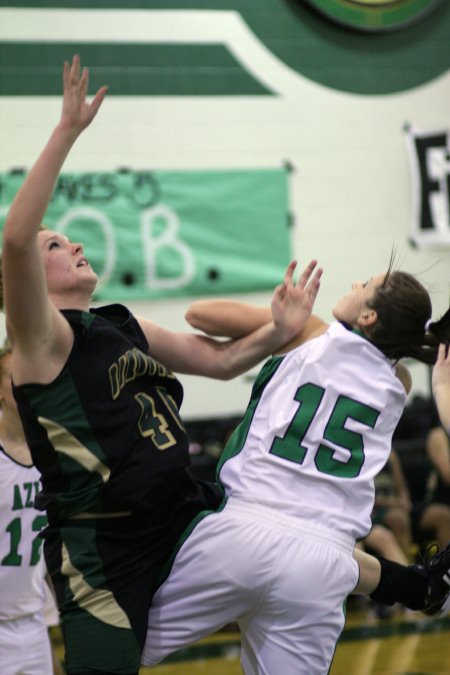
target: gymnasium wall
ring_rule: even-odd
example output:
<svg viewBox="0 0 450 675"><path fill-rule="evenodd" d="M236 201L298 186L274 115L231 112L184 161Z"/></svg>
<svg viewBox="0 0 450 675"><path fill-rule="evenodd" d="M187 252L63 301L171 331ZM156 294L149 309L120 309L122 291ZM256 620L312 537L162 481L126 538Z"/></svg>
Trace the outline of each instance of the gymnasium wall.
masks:
<svg viewBox="0 0 450 675"><path fill-rule="evenodd" d="M95 123L82 135L65 166L65 172L108 172L124 166L143 171L236 170L287 167L290 213L288 235L292 253L302 264L317 256L325 271L315 311L330 321L333 303L348 290L353 280L365 279L386 269L394 247L397 266L416 274L431 292L435 317L448 308L450 271L449 176L448 148L439 147L439 159L444 167L433 185L432 204L439 217L442 239L419 246L412 233L418 202L418 184L413 179L406 129L412 128L431 136L438 130L447 145L450 131L450 4L446 0L414 25L386 32L359 31L333 23L302 0L262 0L71 1L61 2L0 2L0 172L30 165L44 144L60 110L60 72L62 61L78 51L91 72L91 92L105 82L111 89ZM224 384L188 377L182 378L186 393L182 411L190 419L242 413L247 403L253 374ZM136 311L171 329L185 330L184 313L192 297L131 301L126 303ZM414 393L429 392L429 371L425 366L413 365ZM266 291L235 296L261 305L270 302L270 294ZM258 241L258 225L252 224L251 236ZM251 206L252 193L245 196Z"/></svg>

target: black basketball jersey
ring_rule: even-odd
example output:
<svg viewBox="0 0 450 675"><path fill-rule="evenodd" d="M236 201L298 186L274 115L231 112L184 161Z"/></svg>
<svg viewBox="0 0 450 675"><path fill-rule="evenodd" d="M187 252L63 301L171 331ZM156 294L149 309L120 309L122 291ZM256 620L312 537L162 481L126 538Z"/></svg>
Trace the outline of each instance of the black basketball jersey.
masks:
<svg viewBox="0 0 450 675"><path fill-rule="evenodd" d="M81 512L112 512L170 508L174 500L183 501L183 490L192 491L192 482L185 471L189 461L187 434L178 413L183 394L181 385L172 372L149 355L149 347L139 324L123 305L112 305L85 312L77 310L61 311L74 330L74 344L64 368L51 384L27 384L13 387L33 460L43 477L43 491L37 503L40 508L47 509L49 517L67 518Z"/></svg>

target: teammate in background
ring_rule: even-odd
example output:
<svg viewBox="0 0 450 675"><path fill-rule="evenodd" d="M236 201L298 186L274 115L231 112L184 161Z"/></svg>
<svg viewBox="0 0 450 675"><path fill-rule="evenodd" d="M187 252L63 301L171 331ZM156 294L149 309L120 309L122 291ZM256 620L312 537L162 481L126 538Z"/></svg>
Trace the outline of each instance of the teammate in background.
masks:
<svg viewBox="0 0 450 675"><path fill-rule="evenodd" d="M33 465L11 389L11 353L8 347L0 348L0 404L1 408L0 429L0 582L1 591L0 612L0 670L3 675L48 675L53 672L58 675L63 671L53 669L51 644L49 638L44 610L47 601L54 604L53 600L47 598L48 588L45 582L46 571L41 551L42 540L38 533L47 524L46 516L33 508L33 499L39 488L40 475Z"/></svg>
<svg viewBox="0 0 450 675"><path fill-rule="evenodd" d="M393 433L401 415L411 383L408 371L397 360L409 356L429 364L435 360L439 341L450 341L450 309L439 322L431 322L432 304L424 287L408 273L391 270L357 284L333 308L334 322L330 325L313 316L299 335L278 355L266 362L255 382L245 417L228 442L218 466L218 478L223 488L224 507L199 521L176 555L169 575L157 591L152 602L143 663L152 666L170 654L237 619L242 636L241 661L245 674L322 675L328 672L345 619L344 604L351 592L371 593L374 599L390 600L393 588L401 602L403 593L410 597L411 579L416 607L436 611L449 598L450 546L430 560L425 569L406 567L355 551L355 542L369 532L374 498L373 480L388 460ZM191 325L213 335L239 337L268 320L264 310L236 303L196 302L186 316Z"/></svg>
<svg viewBox="0 0 450 675"><path fill-rule="evenodd" d="M398 455L393 448L386 466L375 479L375 497L374 506L371 516L372 526L368 535L363 539L357 542L356 547L363 551L367 551L404 566L408 565L409 560L412 553L412 529L411 512L412 506L406 481ZM372 609L376 617L382 619L392 617L396 610L379 603L369 603L368 607Z"/></svg>
<svg viewBox="0 0 450 675"><path fill-rule="evenodd" d="M64 63L64 92L61 118L13 201L3 229L3 278L7 328L12 345L13 389L32 456L42 475L43 489L35 504L47 511L49 526L45 532L44 554L57 596L62 623L68 674L137 675L146 634L149 607L156 580L174 545L191 519L208 506L217 506L217 496L189 476L188 436L179 415L183 389L172 371L228 379L245 371L298 334L309 315L318 289L321 271L314 260L293 284L294 263L289 266L283 283L274 291L271 320L242 339L224 342L189 334L172 333L143 318L136 318L123 306L115 305L89 310L89 303L98 278L83 255L83 248L58 233L40 228L61 167L78 136L94 119L106 94L106 87L100 88L90 104L86 102L88 70L80 71L79 57L75 55L71 65Z"/></svg>
<svg viewBox="0 0 450 675"><path fill-rule="evenodd" d="M424 503L416 505L417 519L417 528L422 537L431 536L442 548L450 539L450 446L449 437L442 426L435 426L428 432L425 443L426 454L433 467L430 477L427 494Z"/></svg>
<svg viewBox="0 0 450 675"><path fill-rule="evenodd" d="M396 451L392 448L386 467L375 479L375 495L374 508L371 515L372 527L369 533L362 542L364 551L367 548L388 559L406 565L412 550L412 534L411 515L412 505L408 488L399 457ZM450 535L444 545L450 540Z"/></svg>

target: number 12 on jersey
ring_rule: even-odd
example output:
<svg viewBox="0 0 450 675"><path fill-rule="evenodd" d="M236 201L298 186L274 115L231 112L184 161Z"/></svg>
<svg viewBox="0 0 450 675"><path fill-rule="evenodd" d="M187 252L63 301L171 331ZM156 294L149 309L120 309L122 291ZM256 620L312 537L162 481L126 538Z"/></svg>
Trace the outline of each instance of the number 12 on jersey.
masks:
<svg viewBox="0 0 450 675"><path fill-rule="evenodd" d="M350 418L372 429L374 428L380 412L360 402L339 394L326 424L322 440L349 451L347 462L334 458L335 450L323 441L315 451L315 465L319 472L343 478L354 478L359 475L365 459L363 438L362 434L345 428L346 421ZM307 383L297 389L294 399L300 404L283 437L275 437L271 446L270 453L287 460L297 463L302 465L309 448L302 445L306 435L317 418L322 400L326 389L312 383Z"/></svg>

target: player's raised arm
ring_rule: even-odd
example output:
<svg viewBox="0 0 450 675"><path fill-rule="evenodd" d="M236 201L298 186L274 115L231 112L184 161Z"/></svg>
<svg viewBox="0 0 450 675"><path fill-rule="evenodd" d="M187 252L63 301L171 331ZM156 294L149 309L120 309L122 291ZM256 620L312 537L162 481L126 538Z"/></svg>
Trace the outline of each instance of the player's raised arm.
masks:
<svg viewBox="0 0 450 675"><path fill-rule="evenodd" d="M208 335L226 337L237 339L249 334L272 320L271 308L258 306L247 303L226 299L197 300L190 305L185 315L187 322L194 328ZM313 337L317 330L322 331L326 324L316 316L310 314L301 330L291 341L301 338L306 339ZM292 263L287 269L291 269Z"/></svg>
<svg viewBox="0 0 450 675"><path fill-rule="evenodd" d="M317 261L311 261L295 284L293 278L295 264L291 264L286 271L284 282L277 287L273 295L270 321L255 322L254 330L237 339L224 342L198 335L173 333L143 319L139 319L150 346L152 355L174 371L223 379L229 379L247 370L294 338L301 331L308 320L319 288L322 272L320 268L316 269Z"/></svg>
<svg viewBox="0 0 450 675"><path fill-rule="evenodd" d="M270 322L272 318L270 307L262 307L242 302L220 298L211 300L199 300L192 303L185 314L186 321L194 328L208 335L235 338L240 338L252 332L263 325Z"/></svg>
<svg viewBox="0 0 450 675"><path fill-rule="evenodd" d="M70 150L80 134L93 120L105 96L106 87L101 87L90 104L86 100L88 81L88 69L80 70L80 59L75 55L71 64L65 63L63 73L63 99L61 117L44 148L26 177L10 208L3 231L3 275L4 303L7 315L7 327L17 355L20 351L36 353L52 351L59 339L61 318L51 302L47 264L48 255L58 244L54 242L47 242L47 238L40 236L41 225L59 173ZM55 270L50 261L50 272Z"/></svg>

